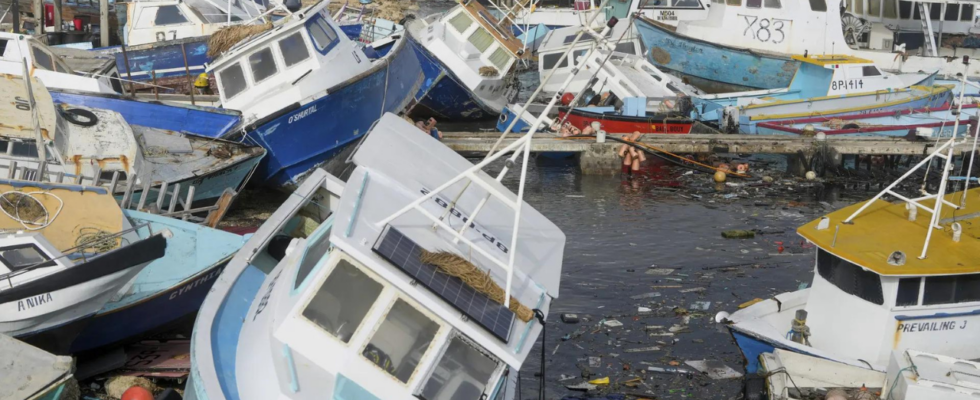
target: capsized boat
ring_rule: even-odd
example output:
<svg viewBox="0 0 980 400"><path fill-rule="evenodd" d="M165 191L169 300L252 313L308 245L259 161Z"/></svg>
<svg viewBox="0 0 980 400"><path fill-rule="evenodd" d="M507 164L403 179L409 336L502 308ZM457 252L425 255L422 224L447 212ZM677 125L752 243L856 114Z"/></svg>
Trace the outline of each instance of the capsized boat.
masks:
<svg viewBox="0 0 980 400"><path fill-rule="evenodd" d="M800 64L789 87L781 89L702 95L693 98L695 119L717 123L725 132L757 133L756 127L759 123L813 117L830 117L870 113L895 110L942 106L952 99L952 86L933 85L934 75L916 74L895 75L879 70L871 61L848 56L827 55L821 56L793 56Z"/></svg>
<svg viewBox="0 0 980 400"><path fill-rule="evenodd" d="M95 349L129 340L189 317L198 311L206 295L226 265L245 242L245 238L239 235L170 217L132 210L123 210L131 225L138 227L134 232L142 239L148 238L155 232L163 230L170 232L165 255L152 261L134 278L129 288L114 295L91 319L72 344L70 352L75 353Z"/></svg>
<svg viewBox="0 0 980 400"><path fill-rule="evenodd" d="M647 134L689 134L694 126L695 121L678 112L672 110L664 112L639 109L631 113L627 113L608 107L576 107L559 111L559 120L565 119L573 126L579 129L598 123L601 129L608 133L625 134L636 132Z"/></svg>
<svg viewBox="0 0 980 400"><path fill-rule="evenodd" d="M91 93L115 93L123 91L114 67L111 71L103 71L99 74L87 76L76 72L60 55L60 51L51 48L29 35L0 32L0 73L20 77L24 74L26 60L31 75L44 83L47 87L74 90Z"/></svg>
<svg viewBox="0 0 980 400"><path fill-rule="evenodd" d="M0 400L56 400L60 399L66 384L73 376L74 362L72 358L67 356L56 356L6 335L0 333L0 360L5 360L0 365L0 387L5 388L0 393Z"/></svg>
<svg viewBox="0 0 980 400"><path fill-rule="evenodd" d="M385 112L398 112L415 99L423 84L423 75L419 62L404 36L398 37L384 56L373 58L367 55L360 44L351 40L339 30L327 10L328 2L324 1L274 22L274 28L234 45L211 63L208 70L215 73L223 108L241 111L242 120L226 138L243 140L267 148L268 155L254 175L258 180L272 186L296 186L312 170L325 164L346 147L362 137Z"/></svg>
<svg viewBox="0 0 980 400"><path fill-rule="evenodd" d="M314 172L266 222L232 260L214 286L198 316L192 340L192 371L184 396L189 399L264 399L312 393L319 397L370 399L514 399L518 373L543 327L530 313L546 319L552 301L558 294L565 237L561 230L529 205L494 178L479 170L512 148L476 166L397 116L389 113L381 119L353 156L356 167L346 185L321 170ZM500 290L491 298L448 272L446 260L465 260L456 272L477 268Z"/></svg>
<svg viewBox="0 0 980 400"><path fill-rule="evenodd" d="M921 71L939 71L942 76L953 76L961 72L972 78L980 77L980 65L968 66L956 61L965 55L975 59L980 53L977 48L936 48L933 27L924 20L912 22L920 26L918 30L904 33L895 24L842 17L842 0L789 0L764 2L760 0L713 0L706 19L695 21L681 21L674 27L644 18L637 19L637 27L650 61L656 65L689 78L694 85L716 92L751 89L787 88L800 61L790 55L807 54L833 54L848 55L869 60L885 70L904 73L917 73ZM913 2L901 0L884 0L880 2L869 1L869 5L894 17L896 2L906 20L914 7L918 16L931 2ZM937 3L931 8L938 11L942 8ZM972 21L972 13L967 18Z"/></svg>
<svg viewBox="0 0 980 400"><path fill-rule="evenodd" d="M139 201L144 190L165 184L171 189L180 185L178 197L183 201L194 186L194 202L215 202L228 188L236 193L241 191L265 153L261 147L128 124L117 112L61 104L55 105L45 87L35 81L29 97L24 80L18 79L0 79L0 91L13 94L24 101L0 105L0 114L8 123L0 127L0 143L6 144L6 154L0 155L0 168L5 176L33 180L41 160L45 161L46 181L62 182L67 177L76 183L107 187L120 197L128 191L137 193L132 199ZM30 103L32 97L38 117L38 127L35 131ZM145 201L156 201L157 196L154 192ZM39 136L44 146L37 145ZM165 201L168 205L172 192ZM181 204L185 209L191 204Z"/></svg>
<svg viewBox="0 0 980 400"><path fill-rule="evenodd" d="M0 228L7 232L0 240L0 322L0 331L56 354L66 354L71 344L93 315L118 293L126 291L133 279L150 262L164 256L167 245L167 231L156 231L143 239L135 232L142 226L133 226L124 216L116 202L106 189L71 185L9 180L0 180L0 210Z"/></svg>
<svg viewBox="0 0 980 400"><path fill-rule="evenodd" d="M708 16L708 2L700 0L663 0L659 1L637 0L630 1L608 1L604 9L605 19L596 22L600 24L613 17L621 19L638 13L646 17L668 25L676 25L680 21L702 20ZM565 27L582 25L585 21L584 12L601 7L602 1L596 0L578 0L574 1L556 0L542 0L535 3L533 7L527 8L515 6L515 20L518 25L529 25L533 26L541 24L553 29Z"/></svg>
<svg viewBox="0 0 980 400"><path fill-rule="evenodd" d="M427 94L409 111L413 117L433 117L443 120L476 120L496 117L516 94L516 71L518 62L531 56L530 51L526 51L523 44L512 32L508 21L498 21L479 2L472 1L459 4L445 13L434 14L421 19L412 20L406 23L409 38L425 73L426 86L430 87Z"/></svg>
<svg viewBox="0 0 980 400"><path fill-rule="evenodd" d="M792 135L813 135L820 133L830 136L838 135L849 136L936 137L948 137L953 135L954 121L959 119L956 135L965 135L975 123L970 120L977 117L977 103L964 104L961 110L951 104L936 108L927 108L887 111L855 115L828 117L821 116L759 123L756 128L758 134Z"/></svg>
<svg viewBox="0 0 980 400"><path fill-rule="evenodd" d="M971 176L955 177L966 182L968 190L946 194L947 182L951 177L954 148L971 143L976 151L977 139L951 137L899 179L869 201L848 206L800 227L797 232L816 247L815 270L810 288L777 295L770 299L754 302L731 314L719 313L715 318L728 327L745 357L747 371L754 374L759 366L759 355L777 348L877 371L885 371L891 351L911 349L968 359L980 358L980 350L973 340L980 332L980 265L976 256L980 250L976 220L980 215L979 188L969 188ZM942 164L941 176L936 193L930 193L923 188L914 196L903 195L895 190L905 179L934 162ZM895 202L883 201L884 195L900 200Z"/></svg>

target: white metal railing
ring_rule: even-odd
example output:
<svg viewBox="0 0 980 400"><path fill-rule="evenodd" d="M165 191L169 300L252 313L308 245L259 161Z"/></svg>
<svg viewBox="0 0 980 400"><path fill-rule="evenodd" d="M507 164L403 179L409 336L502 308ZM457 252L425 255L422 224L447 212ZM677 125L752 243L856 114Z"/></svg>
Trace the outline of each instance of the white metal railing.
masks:
<svg viewBox="0 0 980 400"><path fill-rule="evenodd" d="M933 230L942 228L939 224L941 212L944 205L959 209L966 206L966 196L970 180L970 169L967 173L962 199L959 205L953 203L945 199L949 173L953 169L954 151L957 145L967 143L967 137L960 140L957 136L964 95L967 85L980 89L980 85L966 80L964 73L961 79L962 87L960 91L959 98L952 136L928 156L883 190L843 221L846 224L852 224L854 219L877 200L887 194L895 197L907 203L911 213L915 213L915 209L920 209L931 214L925 239L919 259L926 259ZM922 167L938 158L943 160L941 179L936 193L932 194L928 193L924 183L920 190L922 196L915 198L910 198L895 192L895 187ZM973 146L969 163L972 170L977 148L977 137L980 133L980 122L974 128ZM924 200L935 200L931 208L923 204Z"/></svg>
<svg viewBox="0 0 980 400"><path fill-rule="evenodd" d="M525 185L532 138L561 96L561 91L568 86L581 70L577 66L565 80L559 93L554 96L532 124L528 132L512 143L495 152L497 148L512 130L516 123L526 111L528 106L542 90L545 84L553 77L555 70L551 70L523 107L515 111L515 117L483 160L379 222L378 226L383 227L410 210L415 210L431 220L435 227L445 229L453 236L456 243L461 241L491 261L506 272L506 278L504 306L509 307L514 268ZM464 179L468 181L446 209L448 213L453 208L464 191L473 183L485 189L488 193L479 203L469 219L475 222L480 212L487 202L492 197L515 211L508 261L504 263L462 235L469 223L458 229L452 228L442 220L446 217L437 217L423 208L422 204ZM523 158L516 200L510 200L506 193L498 191L494 186L474 175L491 163L512 152L514 152L496 178L499 183L510 170L519 154ZM568 58L585 32L593 29L592 24L601 12L602 7L593 10L593 14L583 30L578 33L566 51L557 62L559 64ZM605 26L599 36L604 40L611 27ZM589 57L597 47L591 46L585 57ZM611 0L604 0L604 4Z"/></svg>

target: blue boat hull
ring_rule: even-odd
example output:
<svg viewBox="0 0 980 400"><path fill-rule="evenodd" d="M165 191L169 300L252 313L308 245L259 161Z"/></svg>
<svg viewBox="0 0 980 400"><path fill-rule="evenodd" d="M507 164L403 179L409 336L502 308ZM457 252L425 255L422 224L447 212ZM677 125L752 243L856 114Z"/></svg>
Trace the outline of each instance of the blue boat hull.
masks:
<svg viewBox="0 0 980 400"><path fill-rule="evenodd" d="M55 102L115 111L121 114L129 124L188 133L211 138L219 138L227 135L232 127L240 122L240 114L234 111L223 110L206 107L198 107L187 105L174 105L151 101L133 99L118 95L75 92L51 90L51 96Z"/></svg>
<svg viewBox="0 0 980 400"><path fill-rule="evenodd" d="M649 62L659 67L673 71L685 76L696 78L697 82L691 82L703 86L711 86L712 83L726 85L719 90L705 89L711 91L738 91L731 88L772 89L788 87L800 63L787 57L770 56L686 37L667 30L641 18L637 18L636 25L644 48L649 49L646 56Z"/></svg>
<svg viewBox="0 0 980 400"><path fill-rule="evenodd" d="M939 107L946 103L950 100L950 92L945 92L940 94L929 96L919 99L899 104L852 112L829 112L821 114L822 117L830 118L863 114L924 108L927 107ZM758 129L758 124L762 122L775 122L791 120L791 118L756 120L750 120L747 116L741 115L740 120L741 130L750 134L760 134Z"/></svg>
<svg viewBox="0 0 980 400"><path fill-rule="evenodd" d="M759 368L759 356L764 353L772 352L776 347L770 343L744 334L735 330L731 330L732 335L737 345L745 358L745 368L747 374L756 374Z"/></svg>
<svg viewBox="0 0 980 400"><path fill-rule="evenodd" d="M423 73L417 58L408 46L403 43L391 50L387 57L366 74L326 91L327 95L300 106L279 113L248 132L248 140L267 149L268 153L255 174L256 179L272 186L283 187L298 185L308 171L327 162L349 144L361 138L385 112L399 112L415 98L423 84Z"/></svg>
<svg viewBox="0 0 980 400"><path fill-rule="evenodd" d="M152 81L151 71L155 71L157 79L186 76L184 57L186 51L187 68L193 77L205 71L205 64L212 60L207 56L207 44L208 36L183 39L126 47L126 53L125 58L120 48L111 48L106 50L115 56L117 68L122 78L138 81Z"/></svg>
<svg viewBox="0 0 980 400"><path fill-rule="evenodd" d="M425 76L426 85L431 87L427 94L416 105L411 112L412 117L419 118L434 117L443 121L466 121L483 120L496 117L499 113L484 104L468 89L461 83L454 73L412 37L408 34L413 49L420 63Z"/></svg>
<svg viewBox="0 0 980 400"><path fill-rule="evenodd" d="M86 327L75 339L71 347L72 353L94 349L135 337L165 326L197 312L210 289L225 266L244 243L245 239L238 235L178 220L127 210L127 214L135 223L150 222L154 230L169 228L175 234L170 239L164 256L150 263L138 275L126 295L109 302L91 319ZM139 231L141 238L151 233L144 227Z"/></svg>

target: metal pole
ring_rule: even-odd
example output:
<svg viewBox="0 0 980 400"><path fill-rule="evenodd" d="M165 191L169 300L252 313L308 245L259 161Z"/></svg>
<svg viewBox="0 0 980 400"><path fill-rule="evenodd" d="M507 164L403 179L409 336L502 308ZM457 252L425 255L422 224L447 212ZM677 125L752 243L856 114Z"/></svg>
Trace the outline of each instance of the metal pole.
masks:
<svg viewBox="0 0 980 400"><path fill-rule="evenodd" d="M99 0L100 18L100 47L107 47L110 45L109 40L109 15L108 0Z"/></svg>
<svg viewBox="0 0 980 400"><path fill-rule="evenodd" d="M62 29L61 24L62 26L62 0L54 0L54 21L53 26L54 24L53 31L56 32L60 32Z"/></svg>
<svg viewBox="0 0 980 400"><path fill-rule="evenodd" d="M45 22L43 6L43 0L34 0L32 6L33 4L33 11L35 18L35 24L36 26L35 31L35 35L39 35L44 32Z"/></svg>
<svg viewBox="0 0 980 400"><path fill-rule="evenodd" d="M13 33L20 33L20 21L19 0L13 0L11 7L13 28Z"/></svg>
<svg viewBox="0 0 980 400"><path fill-rule="evenodd" d="M154 96L155 96L155 100L159 101L159 97L157 81L155 71L154 69L152 72L151 70L151 75L152 79Z"/></svg>
<svg viewBox="0 0 980 400"><path fill-rule="evenodd" d="M183 57L185 71L189 86L190 90L189 89L191 104L195 105L194 89L193 82L190 74L188 65L186 52L184 43L181 43L181 49Z"/></svg>
<svg viewBox="0 0 980 400"><path fill-rule="evenodd" d="M39 162L38 178L41 179L43 172L46 159L45 145L40 126L40 121L35 99L30 81L31 78L28 67L28 62L25 57L23 60L23 77L25 84L29 106L31 110L32 122L38 154Z"/></svg>
<svg viewBox="0 0 980 400"><path fill-rule="evenodd" d="M135 97L135 90L134 85L132 80L131 71L128 60L128 57L126 49L126 45L121 45L120 47L124 59L124 63L126 68L127 79L129 82L130 94Z"/></svg>

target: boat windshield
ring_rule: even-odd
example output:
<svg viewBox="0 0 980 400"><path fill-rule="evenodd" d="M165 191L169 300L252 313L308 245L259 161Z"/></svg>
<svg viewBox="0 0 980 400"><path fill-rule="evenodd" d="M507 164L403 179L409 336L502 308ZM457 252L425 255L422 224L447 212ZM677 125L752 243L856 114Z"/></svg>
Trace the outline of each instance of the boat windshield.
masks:
<svg viewBox="0 0 980 400"><path fill-rule="evenodd" d="M187 0L185 3L203 19L208 23L224 23L228 22L228 11L230 7L231 22L247 21L259 16L266 9L265 0L236 0L232 1L212 0Z"/></svg>
<svg viewBox="0 0 980 400"><path fill-rule="evenodd" d="M840 258L820 248L817 258L817 269L820 276L846 293L853 295L872 303L880 305L884 303L881 280L879 275Z"/></svg>
<svg viewBox="0 0 980 400"><path fill-rule="evenodd" d="M426 382L421 393L423 399L432 400L477 399L486 393L487 386L499 362L458 335L450 340L445 352L440 359L431 375Z"/></svg>

